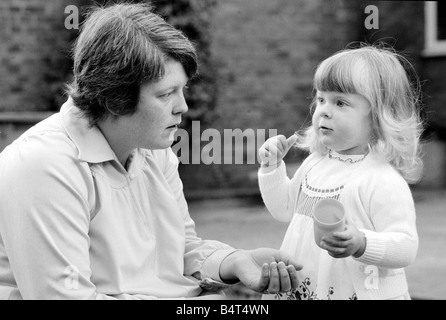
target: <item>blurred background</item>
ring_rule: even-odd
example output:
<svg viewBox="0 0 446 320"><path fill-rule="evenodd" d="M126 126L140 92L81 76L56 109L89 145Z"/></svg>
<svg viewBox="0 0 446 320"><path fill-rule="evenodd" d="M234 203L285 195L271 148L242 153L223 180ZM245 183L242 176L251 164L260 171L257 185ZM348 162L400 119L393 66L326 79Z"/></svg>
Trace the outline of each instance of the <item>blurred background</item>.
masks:
<svg viewBox="0 0 446 320"><path fill-rule="evenodd" d="M214 128L221 132L225 129L276 129L278 134L289 135L308 124L310 103L312 98L312 76L319 62L353 42L386 43L405 55L413 64L422 83L423 95L423 115L427 122L424 153L425 175L419 183L411 186L416 203L420 238L420 249L416 262L407 269L410 291L415 299L446 299L446 155L446 3L431 1L293 0L274 1L261 0L153 0L155 10L188 35L197 45L201 63L200 76L191 83L187 98L190 109L182 126L190 133L192 121L200 121L200 129ZM95 3L106 4L114 1L68 0L0 0L0 151L33 125L57 111L65 100L64 85L71 80L71 45L78 35L78 26L87 7ZM261 202L257 182L258 164L180 164L180 171L192 216L202 237L221 240L240 248L280 247L287 225L274 221ZM292 151L286 158L289 175L297 168L304 155ZM236 295L250 298L259 297L239 287L235 287ZM235 141L225 141L225 148L232 145ZM72 7L79 10L78 17Z"/></svg>

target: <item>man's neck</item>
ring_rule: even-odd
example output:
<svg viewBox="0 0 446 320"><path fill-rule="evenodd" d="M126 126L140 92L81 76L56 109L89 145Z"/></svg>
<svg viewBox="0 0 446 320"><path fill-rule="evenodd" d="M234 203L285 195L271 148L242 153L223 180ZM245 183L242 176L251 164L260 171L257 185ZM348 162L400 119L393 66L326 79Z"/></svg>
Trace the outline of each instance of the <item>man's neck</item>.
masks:
<svg viewBox="0 0 446 320"><path fill-rule="evenodd" d="M136 148L129 147L125 135L120 135L116 134L121 131L116 129L117 123L111 123L111 120L107 120L97 125L102 133L109 144L111 148L115 154L117 159L126 170L127 170L129 166L131 161L129 161L131 151Z"/></svg>

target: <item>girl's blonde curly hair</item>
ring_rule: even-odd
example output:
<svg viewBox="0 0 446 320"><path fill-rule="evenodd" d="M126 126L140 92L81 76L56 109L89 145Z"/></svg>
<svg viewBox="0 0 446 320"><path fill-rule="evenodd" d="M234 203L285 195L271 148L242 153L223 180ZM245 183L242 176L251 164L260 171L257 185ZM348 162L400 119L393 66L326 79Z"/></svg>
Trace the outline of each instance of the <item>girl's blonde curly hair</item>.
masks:
<svg viewBox="0 0 446 320"><path fill-rule="evenodd" d="M373 132L369 142L371 152L383 158L395 167L409 183L415 183L421 178L422 168L420 140L423 129L423 123L420 116L421 95L420 84L413 67L409 61L400 54L389 48L361 44L360 48L346 49L336 53L322 62L318 67L315 73L313 87L315 91L338 92L353 94L360 94L368 100L371 106ZM320 141L314 129L311 125L301 134L298 146L311 152L318 152L323 155L329 151ZM312 109L316 102L313 101Z"/></svg>

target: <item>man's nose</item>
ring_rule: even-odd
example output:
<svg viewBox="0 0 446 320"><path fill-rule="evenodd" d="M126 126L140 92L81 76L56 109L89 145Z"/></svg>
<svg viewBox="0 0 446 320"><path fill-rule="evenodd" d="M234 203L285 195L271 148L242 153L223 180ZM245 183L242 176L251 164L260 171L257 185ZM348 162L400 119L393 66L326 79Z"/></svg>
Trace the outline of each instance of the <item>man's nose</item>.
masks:
<svg viewBox="0 0 446 320"><path fill-rule="evenodd" d="M173 110L174 113L176 114L180 113L182 114L187 112L188 110L188 106L184 96L184 94L181 94Z"/></svg>

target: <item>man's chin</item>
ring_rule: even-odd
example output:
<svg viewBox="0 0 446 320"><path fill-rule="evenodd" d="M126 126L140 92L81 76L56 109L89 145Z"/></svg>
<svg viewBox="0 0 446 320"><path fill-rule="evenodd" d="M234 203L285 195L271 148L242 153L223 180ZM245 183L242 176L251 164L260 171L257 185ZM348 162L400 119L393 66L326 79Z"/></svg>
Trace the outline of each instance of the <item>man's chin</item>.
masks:
<svg viewBox="0 0 446 320"><path fill-rule="evenodd" d="M178 130L179 129L174 129L170 131L169 135L168 140L170 144L168 145L170 146L176 141L176 137L175 135Z"/></svg>
<svg viewBox="0 0 446 320"><path fill-rule="evenodd" d="M177 130L171 130L169 133L164 135L160 137L155 141L154 142L152 138L152 142L147 144L150 144L150 147L146 147L146 149L155 150L157 150L166 149L170 147L175 143L177 138L175 134Z"/></svg>

